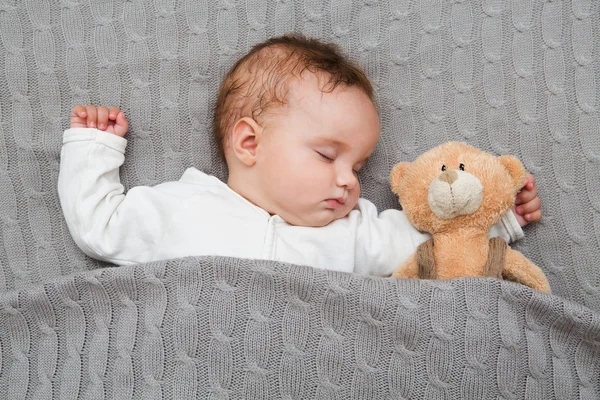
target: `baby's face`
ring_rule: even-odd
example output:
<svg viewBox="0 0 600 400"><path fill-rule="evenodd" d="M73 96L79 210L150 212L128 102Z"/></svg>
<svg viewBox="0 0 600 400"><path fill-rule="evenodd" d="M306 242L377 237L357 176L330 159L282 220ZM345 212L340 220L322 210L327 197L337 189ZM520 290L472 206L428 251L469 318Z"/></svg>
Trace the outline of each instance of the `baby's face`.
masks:
<svg viewBox="0 0 600 400"><path fill-rule="evenodd" d="M369 97L357 88L338 87L331 94L320 91L316 75L304 74L302 79L295 80L290 86L287 105L279 108L264 118L263 142L257 147L257 165L268 212L280 216L292 225L307 226L324 226L337 219L345 217L357 203L360 193L358 172L365 164L375 147L379 137L380 126L377 112Z"/></svg>

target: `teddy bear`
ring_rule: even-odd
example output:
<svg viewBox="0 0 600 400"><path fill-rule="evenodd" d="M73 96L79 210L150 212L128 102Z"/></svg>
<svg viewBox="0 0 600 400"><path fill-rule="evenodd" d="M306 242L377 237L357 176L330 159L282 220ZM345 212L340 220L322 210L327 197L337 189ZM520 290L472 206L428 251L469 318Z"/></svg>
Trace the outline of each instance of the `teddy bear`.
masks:
<svg viewBox="0 0 600 400"><path fill-rule="evenodd" d="M510 248L502 238L489 238L489 231L513 206L516 195L525 181L526 172L521 162L511 155L496 156L464 143L448 142L429 150L410 163L402 162L394 166L390 175L391 190L399 196L399 201L408 219L418 230L430 233L433 239L420 245L415 253L392 273L394 278L449 279L463 277L494 277L519 282L539 291L550 292L548 280L540 268L530 261L520 252Z"/></svg>

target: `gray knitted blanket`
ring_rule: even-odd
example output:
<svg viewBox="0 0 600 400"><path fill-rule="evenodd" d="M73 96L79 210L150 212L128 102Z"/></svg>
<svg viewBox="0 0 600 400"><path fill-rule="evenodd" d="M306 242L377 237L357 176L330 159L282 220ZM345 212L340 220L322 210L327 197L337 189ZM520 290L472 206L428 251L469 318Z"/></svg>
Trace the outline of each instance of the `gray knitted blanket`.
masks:
<svg viewBox="0 0 600 400"><path fill-rule="evenodd" d="M355 399L425 398L446 399L599 399L600 393L600 123L597 110L600 103L600 5L592 0L276 0L226 0L30 1L0 0L0 397L10 399L82 398ZM266 261L205 257L189 258L116 268L88 258L74 244L63 219L56 189L61 141L71 107L77 103L119 105L131 120L126 162L120 173L126 188L177 179L189 165L225 179L227 169L220 163L210 133L211 107L221 75L252 43L292 30L336 42L365 68L376 87L383 134L373 157L360 175L364 195L382 209L399 206L386 181L391 166L448 140L461 140L497 154L515 154L536 177L543 203L544 220L525 229L526 238L513 246L541 266L550 279L553 295L540 294L521 285L489 279L422 281L373 278Z"/></svg>

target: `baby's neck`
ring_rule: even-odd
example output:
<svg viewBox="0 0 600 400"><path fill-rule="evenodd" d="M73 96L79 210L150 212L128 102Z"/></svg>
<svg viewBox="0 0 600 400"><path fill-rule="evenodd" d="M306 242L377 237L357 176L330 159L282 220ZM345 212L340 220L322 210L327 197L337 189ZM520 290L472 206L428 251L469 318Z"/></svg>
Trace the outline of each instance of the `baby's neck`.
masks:
<svg viewBox="0 0 600 400"><path fill-rule="evenodd" d="M230 173L227 182L227 186L233 191L242 197L255 206L261 208L272 216L274 213L270 212L268 207L265 202L260 195L259 191L255 189L258 187L249 182L248 179L239 179L237 175Z"/></svg>

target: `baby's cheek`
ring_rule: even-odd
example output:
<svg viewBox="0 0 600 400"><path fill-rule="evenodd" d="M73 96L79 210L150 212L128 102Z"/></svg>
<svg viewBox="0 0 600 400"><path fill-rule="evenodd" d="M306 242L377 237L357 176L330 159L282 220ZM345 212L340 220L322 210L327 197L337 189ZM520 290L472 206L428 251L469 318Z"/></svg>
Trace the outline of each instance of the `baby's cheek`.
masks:
<svg viewBox="0 0 600 400"><path fill-rule="evenodd" d="M347 212L349 213L356 205L358 201L360 194L360 187L358 186L350 192L348 197L347 199L346 206L348 207Z"/></svg>
<svg viewBox="0 0 600 400"><path fill-rule="evenodd" d="M352 190L350 194L355 200L355 202L357 202L359 197L360 197L361 189L360 183L357 183L356 187Z"/></svg>

